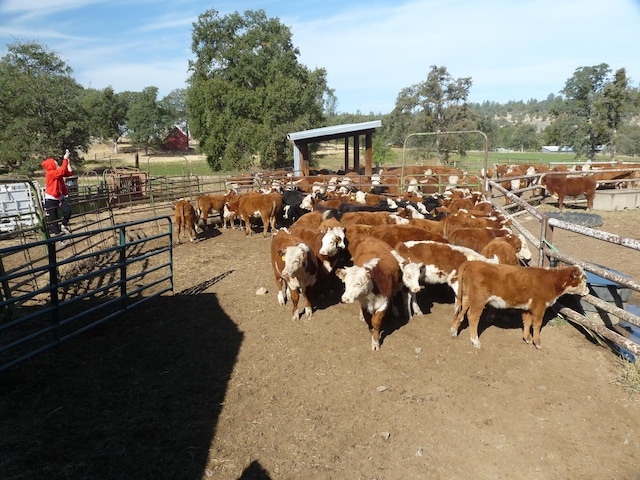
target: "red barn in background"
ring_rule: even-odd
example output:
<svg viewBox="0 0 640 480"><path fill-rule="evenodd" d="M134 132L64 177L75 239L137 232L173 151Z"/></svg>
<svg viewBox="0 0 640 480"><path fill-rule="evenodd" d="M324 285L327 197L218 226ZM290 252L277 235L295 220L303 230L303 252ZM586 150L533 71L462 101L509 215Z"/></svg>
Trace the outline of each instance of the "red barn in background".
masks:
<svg viewBox="0 0 640 480"><path fill-rule="evenodd" d="M174 127L162 146L162 150L177 151L184 151L189 150L189 139L185 133L178 127Z"/></svg>

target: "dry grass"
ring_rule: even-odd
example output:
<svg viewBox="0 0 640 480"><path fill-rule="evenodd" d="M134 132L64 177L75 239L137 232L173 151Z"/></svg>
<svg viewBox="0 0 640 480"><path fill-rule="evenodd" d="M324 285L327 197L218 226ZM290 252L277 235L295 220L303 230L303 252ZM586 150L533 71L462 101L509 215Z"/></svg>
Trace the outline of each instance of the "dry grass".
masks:
<svg viewBox="0 0 640 480"><path fill-rule="evenodd" d="M617 384L623 387L625 391L629 393L631 396L640 394L640 364L627 361L621 359L619 362L621 366L619 376L613 381Z"/></svg>

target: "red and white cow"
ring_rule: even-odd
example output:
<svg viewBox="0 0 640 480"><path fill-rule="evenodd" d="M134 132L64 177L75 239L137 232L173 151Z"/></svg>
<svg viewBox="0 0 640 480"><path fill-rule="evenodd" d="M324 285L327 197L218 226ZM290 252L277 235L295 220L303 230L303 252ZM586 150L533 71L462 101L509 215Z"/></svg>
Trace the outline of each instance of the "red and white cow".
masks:
<svg viewBox="0 0 640 480"><path fill-rule="evenodd" d="M361 212L349 212L344 214L340 219L342 225L359 224L373 225L388 224L408 224L409 220L401 217L396 214L387 211L369 212Z"/></svg>
<svg viewBox="0 0 640 480"><path fill-rule="evenodd" d="M399 242L403 242L413 240L430 240L445 243L450 243L442 236L415 225L405 224L390 224L388 225L379 225L373 226L369 232L369 236L377 238L384 241L393 248Z"/></svg>
<svg viewBox="0 0 640 480"><path fill-rule="evenodd" d="M477 261L497 263L496 257L489 259L468 248L434 241L409 241L396 243L394 250L400 257L420 266L420 282L424 284L448 284L456 295L458 290L457 273L460 265L468 261ZM423 314L419 306L414 292L411 298L409 316L412 317L412 312L419 315ZM404 276L410 274L403 268L403 281L407 284L411 283Z"/></svg>
<svg viewBox="0 0 640 480"><path fill-rule="evenodd" d="M300 296L304 297L305 303L304 311L307 319L311 318L313 310L309 296L312 288L316 282L318 274L318 264L315 256L307 244L297 237L284 230L279 230L276 236L272 238L271 251L271 261L276 283L278 290L277 298L279 305L284 306L289 297L292 303L292 319L297 322L301 316L298 307Z"/></svg>
<svg viewBox="0 0 640 480"><path fill-rule="evenodd" d="M219 194L201 195L196 198L196 212L204 228L207 228L207 220L210 214L215 212L219 213L222 220L223 228L226 228L226 222L224 219L224 208L225 204L230 202L237 196L232 190L225 194Z"/></svg>
<svg viewBox="0 0 640 480"><path fill-rule="evenodd" d="M523 329L523 338L527 343L531 343L531 331L533 327L533 343L537 348L541 348L540 333L544 314L547 308L554 304L559 297L566 294L584 295L588 293L586 273L578 266L557 268L525 267L477 262L465 262L460 268L458 274L458 292L454 317L450 330L453 337L457 337L460 325L466 313L469 325L470 339L474 347L480 348L481 344L478 337L478 326L481 315L486 305L499 309L522 309Z"/></svg>
<svg viewBox="0 0 640 480"><path fill-rule="evenodd" d="M259 193L247 193L241 195L233 201L229 202L225 207L225 213L232 217L237 216L244 222L246 235L252 235L251 222L252 218L261 218L263 225L263 236L267 238L269 226L273 235L276 229L276 216L282 207L282 194L274 192L269 194Z"/></svg>
<svg viewBox="0 0 640 480"><path fill-rule="evenodd" d="M355 242L355 247L352 252L353 258L353 265L335 270L337 275L345 285L345 290L341 298L342 303L353 303L358 301L360 305L360 318L366 322L372 332L371 343L372 350L377 351L380 347L380 332L383 319L394 296L400 292L403 286L400 267L398 262L392 253L391 247L381 240L366 236L359 236Z"/></svg>
<svg viewBox="0 0 640 480"><path fill-rule="evenodd" d="M323 274L327 274L332 272L336 263L341 259L341 253L346 252L345 229L341 226L332 227L324 231L311 227L295 224L289 227L289 232L293 235L303 240L311 249L316 256L322 268Z"/></svg>
<svg viewBox="0 0 640 480"><path fill-rule="evenodd" d="M510 234L503 237L497 237L490 241L479 253L487 258L498 257L498 263L514 265L520 265L520 262L528 263L532 258L532 254L527 245L526 239L521 235Z"/></svg>

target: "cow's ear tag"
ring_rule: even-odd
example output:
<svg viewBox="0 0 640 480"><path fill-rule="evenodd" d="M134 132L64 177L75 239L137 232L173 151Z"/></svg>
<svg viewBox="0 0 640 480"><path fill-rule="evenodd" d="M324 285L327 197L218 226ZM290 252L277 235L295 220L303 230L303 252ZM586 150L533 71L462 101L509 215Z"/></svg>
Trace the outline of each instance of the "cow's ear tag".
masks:
<svg viewBox="0 0 640 480"><path fill-rule="evenodd" d="M283 262L284 260L285 262L285 255L284 255L281 257Z"/></svg>

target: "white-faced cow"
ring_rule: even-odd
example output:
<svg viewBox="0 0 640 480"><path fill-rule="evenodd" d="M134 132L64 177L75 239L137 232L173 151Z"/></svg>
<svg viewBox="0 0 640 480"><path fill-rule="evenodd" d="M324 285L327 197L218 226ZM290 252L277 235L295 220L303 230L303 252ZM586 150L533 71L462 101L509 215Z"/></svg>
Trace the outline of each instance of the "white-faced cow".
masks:
<svg viewBox="0 0 640 480"><path fill-rule="evenodd" d="M304 297L305 303L304 311L307 319L312 317L312 307L309 297L312 288L316 283L318 272L317 259L307 244L297 237L284 230L279 230L276 236L272 239L271 250L271 261L276 283L278 290L277 299L279 305L284 306L289 297L292 303L292 320L297 321L300 317L298 306L300 297Z"/></svg>
<svg viewBox="0 0 640 480"><path fill-rule="evenodd" d="M468 248L448 244L435 241L410 241L397 243L393 249L400 257L420 266L420 283L425 284L448 284L452 289L454 294L457 294L458 287L457 282L457 273L460 265L468 261L476 261L498 263L496 258L489 259ZM416 294L410 291L411 298L410 303L409 315L412 316L412 312L419 315L423 313L417 302ZM403 280L406 284L410 283L404 277L407 273L403 267Z"/></svg>
<svg viewBox="0 0 640 480"><path fill-rule="evenodd" d="M360 305L360 318L366 322L372 332L371 343L372 351L380 350L380 332L383 319L389 307L393 297L401 291L403 285L399 263L392 253L391 247L381 240L366 236L356 238L354 250L352 252L354 265L335 270L337 276L344 282L345 290L341 298L342 303L353 303L357 301Z"/></svg>

